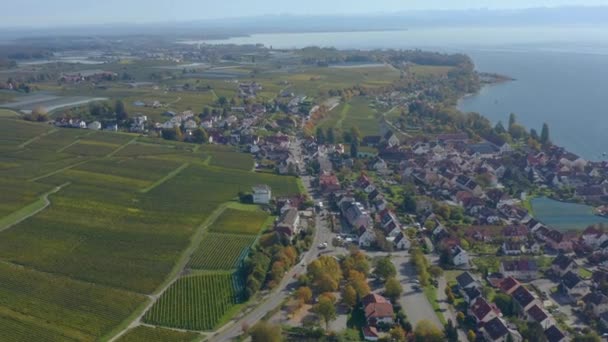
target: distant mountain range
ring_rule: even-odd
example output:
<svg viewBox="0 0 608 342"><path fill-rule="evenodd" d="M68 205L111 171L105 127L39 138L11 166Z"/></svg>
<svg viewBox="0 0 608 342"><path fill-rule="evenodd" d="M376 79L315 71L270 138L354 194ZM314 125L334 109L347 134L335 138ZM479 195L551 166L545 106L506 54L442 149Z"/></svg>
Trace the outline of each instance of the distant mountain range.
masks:
<svg viewBox="0 0 608 342"><path fill-rule="evenodd" d="M25 37L63 35L166 35L191 36L210 38L224 38L231 36L259 33L356 31L379 30L401 30L413 28L428 27L498 26L565 26L569 25L608 26L608 6L604 7L573 7L537 8L514 10L488 10L412 11L387 14L310 16L290 15L280 15L195 21L136 24L125 23L71 27L62 27L38 29L1 29L0 38L5 40Z"/></svg>

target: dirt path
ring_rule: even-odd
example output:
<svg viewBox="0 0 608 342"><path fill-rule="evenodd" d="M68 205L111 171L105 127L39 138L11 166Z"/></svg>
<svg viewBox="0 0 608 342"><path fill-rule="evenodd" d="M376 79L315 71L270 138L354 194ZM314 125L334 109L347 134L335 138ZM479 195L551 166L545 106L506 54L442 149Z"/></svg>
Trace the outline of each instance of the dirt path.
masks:
<svg viewBox="0 0 608 342"><path fill-rule="evenodd" d="M159 289L152 294L148 296L149 302L142 310L126 327L107 340L111 342L115 341L131 329L136 327L142 324L142 319L145 314L158 300L162 295L173 283L179 279L180 275L186 266L191 256L200 244L208 227L214 223L217 219L228 207L229 203L224 203L211 214L198 228L191 240L191 242L187 249L183 252L180 258L174 267L167 280L163 283Z"/></svg>
<svg viewBox="0 0 608 342"><path fill-rule="evenodd" d="M186 162L176 169L172 171L164 177L157 181L147 188L139 191L142 193L146 193L161 185L162 184L167 181L174 177L190 165L190 163Z"/></svg>
<svg viewBox="0 0 608 342"><path fill-rule="evenodd" d="M32 143L40 139L45 136L52 134L58 131L58 129L57 128L53 128L35 137L30 139L18 146L19 148L23 148Z"/></svg>
<svg viewBox="0 0 608 342"><path fill-rule="evenodd" d="M26 206L10 214L1 220L0 221L0 232L10 228L31 217L37 214L48 207L50 203L48 196L55 193L59 191L64 187L70 184L69 182L56 187L52 190L42 195L37 201Z"/></svg>

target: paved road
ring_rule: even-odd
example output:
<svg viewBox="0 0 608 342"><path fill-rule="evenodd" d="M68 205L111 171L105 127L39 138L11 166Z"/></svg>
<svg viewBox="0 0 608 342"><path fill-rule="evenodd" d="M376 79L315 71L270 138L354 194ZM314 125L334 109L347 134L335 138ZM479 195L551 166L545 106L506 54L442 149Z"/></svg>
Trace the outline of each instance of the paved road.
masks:
<svg viewBox="0 0 608 342"><path fill-rule="evenodd" d="M443 327L431 305L422 291L418 291L413 288L416 284L412 282L418 279L417 273L410 261L409 254L393 254L391 259L397 269L398 280L403 284L403 295L400 297L399 302L403 308L407 316L408 320L414 327L420 320L427 320L435 324L439 327Z"/></svg>
<svg viewBox="0 0 608 342"><path fill-rule="evenodd" d="M323 215L316 215L315 224L316 227L313 245L309 251L302 257L301 261L286 274L280 284L276 288L263 298L261 304L241 318L223 327L214 335L210 337L210 341L226 341L235 339L242 334L242 326L246 324L252 326L262 319L266 314L281 305L284 300L289 296L291 291L297 287L297 276L306 271L306 265L316 259L318 254L323 251L317 247L323 242L328 241L331 246L331 233L325 220L326 214ZM315 202L320 201L320 197L316 195L311 183L312 179L310 176L302 176L302 182ZM298 150L294 155L301 157L299 146L293 148Z"/></svg>

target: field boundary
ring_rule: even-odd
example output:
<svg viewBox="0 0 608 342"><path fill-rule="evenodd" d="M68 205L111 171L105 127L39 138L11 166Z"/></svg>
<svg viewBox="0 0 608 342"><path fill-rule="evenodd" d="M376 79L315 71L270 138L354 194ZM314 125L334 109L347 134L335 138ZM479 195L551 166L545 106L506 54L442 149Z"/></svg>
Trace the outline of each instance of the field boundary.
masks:
<svg viewBox="0 0 608 342"><path fill-rule="evenodd" d="M178 174L186 168L190 166L190 162L186 162L162 178L155 182L150 186L144 189L140 190L141 193L146 193L150 191L176 176Z"/></svg>
<svg viewBox="0 0 608 342"><path fill-rule="evenodd" d="M189 246L183 251L181 256L176 263L166 280L154 294L148 296L150 299L148 303L143 307L141 311L137 311L132 317L136 317L120 331L113 336L104 336L102 340L110 342L115 341L128 331L134 328L142 323L142 319L168 288L180 278L180 275L187 264L189 260L200 244L208 229L228 207L229 203L227 202L222 204L217 208L213 212L197 229L191 239Z"/></svg>
<svg viewBox="0 0 608 342"><path fill-rule="evenodd" d="M26 141L18 146L19 148L23 148L32 143L46 136L54 133L60 130L56 129L58 128L53 128L40 134Z"/></svg>
<svg viewBox="0 0 608 342"><path fill-rule="evenodd" d="M48 207L50 204L48 197L50 195L58 192L64 187L70 184L69 182L56 187L50 191L45 193L36 201L12 213L5 217L0 220L0 232L8 229L37 214Z"/></svg>
<svg viewBox="0 0 608 342"><path fill-rule="evenodd" d="M51 172L44 175L33 178L28 181L32 182L35 182L42 179L49 177L62 172L81 165L89 161L89 159L82 161L57 170Z"/></svg>
<svg viewBox="0 0 608 342"><path fill-rule="evenodd" d="M122 145L117 148L106 156L106 158L110 158L114 156L115 154L119 152L123 149L137 141L137 137L134 137L134 138Z"/></svg>

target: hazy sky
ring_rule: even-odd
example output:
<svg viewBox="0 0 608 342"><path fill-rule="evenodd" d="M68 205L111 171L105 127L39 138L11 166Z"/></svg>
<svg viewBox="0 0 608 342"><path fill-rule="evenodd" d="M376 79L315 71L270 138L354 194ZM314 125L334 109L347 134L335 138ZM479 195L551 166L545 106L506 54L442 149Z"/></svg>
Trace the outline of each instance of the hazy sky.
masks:
<svg viewBox="0 0 608 342"><path fill-rule="evenodd" d="M264 15L269 14L302 14L306 15L335 14L384 13L411 10L440 9L497 8L515 8L549 6L582 5L608 5L608 0L372 0L216 0L19 0L15 1L3 1L0 13L0 26L44 26L130 22L188 21L202 19Z"/></svg>

